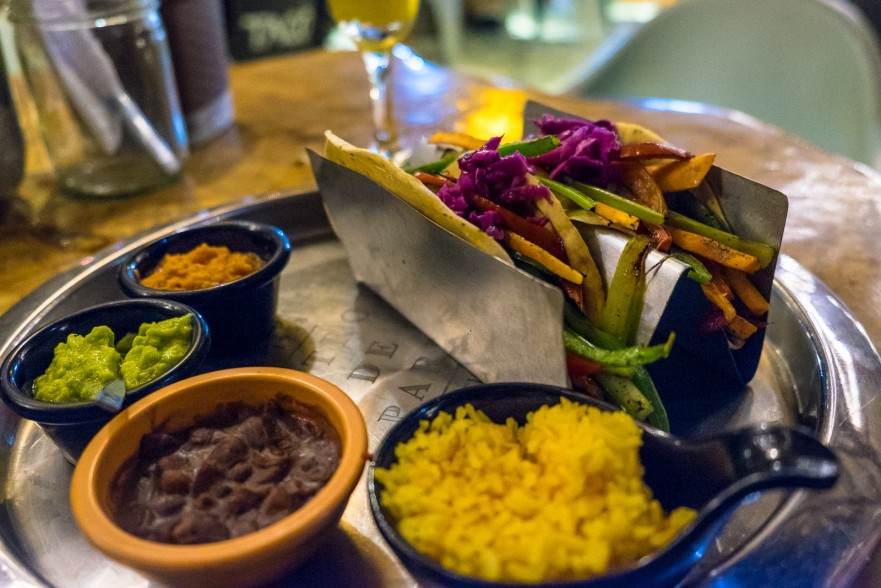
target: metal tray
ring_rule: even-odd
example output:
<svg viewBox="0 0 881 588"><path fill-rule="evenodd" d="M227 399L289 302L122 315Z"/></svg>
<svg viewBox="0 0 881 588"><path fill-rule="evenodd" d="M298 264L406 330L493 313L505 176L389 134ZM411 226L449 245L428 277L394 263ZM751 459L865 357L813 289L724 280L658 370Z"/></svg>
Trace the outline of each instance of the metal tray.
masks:
<svg viewBox="0 0 881 588"><path fill-rule="evenodd" d="M776 276L769 327L758 373L747 387L730 383L696 365L661 364L652 371L668 407L675 434L695 437L757 421L773 421L808 427L841 456L843 474L834 489L822 492L769 492L749 498L736 510L685 584L697 586L840 586L851 582L873 551L881 533L881 412L872 404L881 385L881 360L861 327L833 294L791 258L782 255ZM400 417L429 399L478 380L372 292L354 282L343 248L330 228L317 192L251 197L109 247L76 268L51 279L0 317L0 358L19 340L41 325L90 304L124 297L115 280L121 257L137 246L180 227L227 218L242 218L273 223L287 232L294 246L292 258L282 277L277 328L266 348L235 360L235 365L275 365L305 370L334 382L356 400L367 419L371 449ZM106 559L82 540L68 507L68 488L72 468L35 424L18 418L4 406L0 407L0 479L3 483L0 507L0 584L22 586L148 586L149 582L135 572ZM411 586L413 582L381 540L368 511L365 484L360 483L337 531L324 549L279 586ZM231 366L231 362L210 358L205 370Z"/></svg>

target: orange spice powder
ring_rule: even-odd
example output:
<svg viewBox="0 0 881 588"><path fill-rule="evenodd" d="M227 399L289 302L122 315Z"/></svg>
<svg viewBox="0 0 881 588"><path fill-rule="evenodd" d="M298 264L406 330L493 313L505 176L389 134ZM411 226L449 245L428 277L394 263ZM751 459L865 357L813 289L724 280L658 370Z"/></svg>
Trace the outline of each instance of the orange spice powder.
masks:
<svg viewBox="0 0 881 588"><path fill-rule="evenodd" d="M233 252L227 246L210 246L205 242L190 251L180 254L166 254L151 273L141 280L142 284L151 288L167 290L194 290L207 288L234 281L252 273L264 264L262 259L254 253Z"/></svg>

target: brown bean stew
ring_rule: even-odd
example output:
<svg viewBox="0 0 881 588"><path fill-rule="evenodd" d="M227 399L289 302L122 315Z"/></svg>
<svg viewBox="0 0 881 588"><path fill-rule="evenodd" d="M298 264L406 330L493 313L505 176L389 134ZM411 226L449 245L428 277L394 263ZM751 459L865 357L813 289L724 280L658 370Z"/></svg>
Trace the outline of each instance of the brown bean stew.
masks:
<svg viewBox="0 0 881 588"><path fill-rule="evenodd" d="M240 402L226 404L190 428L177 433L155 432L143 437L138 454L125 465L114 483L112 491L113 518L124 530L148 540L177 544L194 544L218 541L245 535L276 522L308 502L327 482L338 466L341 454L341 443L338 433L319 411L302 404L273 400L256 406Z"/></svg>

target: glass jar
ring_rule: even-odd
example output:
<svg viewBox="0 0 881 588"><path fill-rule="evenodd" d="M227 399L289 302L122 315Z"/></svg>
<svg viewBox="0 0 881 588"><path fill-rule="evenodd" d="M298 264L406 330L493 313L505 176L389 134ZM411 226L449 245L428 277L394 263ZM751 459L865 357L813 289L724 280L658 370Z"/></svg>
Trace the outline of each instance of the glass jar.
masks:
<svg viewBox="0 0 881 588"><path fill-rule="evenodd" d="M91 197L104 197L136 194L168 184L179 176L188 151L186 130L181 113L164 27L158 12L158 0L10 0L9 19L13 26L16 51L38 114L41 132L61 189L73 194Z"/></svg>

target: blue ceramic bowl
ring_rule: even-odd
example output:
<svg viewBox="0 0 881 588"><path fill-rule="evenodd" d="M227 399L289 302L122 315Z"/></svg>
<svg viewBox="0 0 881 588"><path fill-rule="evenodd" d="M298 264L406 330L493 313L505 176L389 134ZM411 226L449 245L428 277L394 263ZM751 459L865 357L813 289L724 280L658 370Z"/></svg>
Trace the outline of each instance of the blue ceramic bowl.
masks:
<svg viewBox="0 0 881 588"><path fill-rule="evenodd" d="M52 360L56 345L66 340L69 334L87 335L96 325L109 326L119 340L125 333L136 332L140 324L193 314L190 347L181 361L156 379L127 391L122 408L171 383L198 373L209 351L210 339L208 327L203 317L191 307L172 301L152 299L118 301L96 305L61 319L39 330L18 344L3 361L0 373L0 394L7 405L21 417L37 422L60 449L67 460L74 464L88 443L101 427L112 419L115 414L94 401L65 403L41 401L34 398L31 388L34 379L45 372Z"/></svg>
<svg viewBox="0 0 881 588"><path fill-rule="evenodd" d="M184 229L166 236L144 246L125 259L118 277L123 291L133 297L157 298L181 302L198 310L205 318L212 331L212 350L226 354L251 350L253 345L267 340L274 327L278 296L279 275L289 260L291 245L284 232L271 225L245 221L225 221ZM203 243L213 246L227 246L231 251L257 254L265 262L257 271L235 281L204 289L183 291L155 289L143 285L140 280L152 271L166 253L177 254L188 252Z"/></svg>
<svg viewBox="0 0 881 588"><path fill-rule="evenodd" d="M641 426L643 444L640 450L640 460L644 468L644 480L667 512L680 505L694 508L699 514L665 548L645 556L628 568L590 579L542 583L542 588L608 588L621 586L658 587L674 586L688 574L735 506L751 492L768 488L785 487L828 488L838 477L837 457L808 432L765 424L759 424L704 440L685 441L651 427ZM421 585L484 588L522 588L523 584L491 582L465 576L447 569L435 560L416 551L398 531L393 515L381 505L382 485L375 480L376 467L387 468L396 462L395 447L413 436L421 421L434 419L440 412L455 414L455 408L469 403L486 414L493 422L504 423L511 416L522 425L528 413L546 405L557 405L562 397L606 410L618 410L611 406L570 390L549 386L524 383L500 383L474 386L446 394L427 403L405 417L391 429L375 452L368 469L368 491L370 507L381 534L404 565Z"/></svg>

